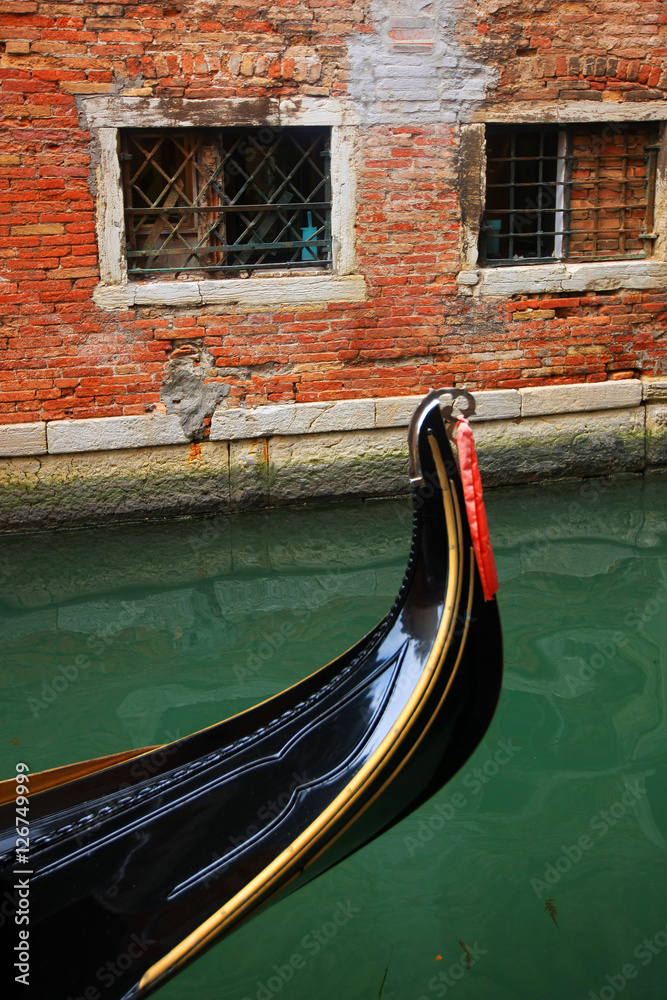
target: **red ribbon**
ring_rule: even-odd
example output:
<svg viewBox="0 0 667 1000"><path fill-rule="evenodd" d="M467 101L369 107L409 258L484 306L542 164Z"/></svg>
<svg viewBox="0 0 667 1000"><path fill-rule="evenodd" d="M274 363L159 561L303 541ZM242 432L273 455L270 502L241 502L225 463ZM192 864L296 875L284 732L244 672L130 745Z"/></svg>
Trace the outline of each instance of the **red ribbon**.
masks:
<svg viewBox="0 0 667 1000"><path fill-rule="evenodd" d="M498 578L492 549L483 497L483 491L472 431L467 419L459 414L456 441L464 497L472 541L481 581L485 600L490 600L498 589Z"/></svg>

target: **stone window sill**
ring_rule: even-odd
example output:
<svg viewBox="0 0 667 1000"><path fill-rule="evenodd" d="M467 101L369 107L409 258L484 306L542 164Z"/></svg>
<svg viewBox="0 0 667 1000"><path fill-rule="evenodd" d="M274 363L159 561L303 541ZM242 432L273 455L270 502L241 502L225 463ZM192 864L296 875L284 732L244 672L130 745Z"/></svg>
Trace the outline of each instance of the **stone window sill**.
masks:
<svg viewBox="0 0 667 1000"><path fill-rule="evenodd" d="M94 301L102 309L115 310L146 306L191 307L210 305L229 305L249 311L261 310L266 307L327 304L333 302L362 302L368 297L366 283L362 275L336 275L320 273L306 276L188 281L164 281L98 285L93 292Z"/></svg>
<svg viewBox="0 0 667 1000"><path fill-rule="evenodd" d="M620 289L633 289L638 290L667 287L667 261L641 259L592 263L562 263L513 266L460 271L457 281L462 294L504 297L519 294L524 295L565 292L612 291Z"/></svg>

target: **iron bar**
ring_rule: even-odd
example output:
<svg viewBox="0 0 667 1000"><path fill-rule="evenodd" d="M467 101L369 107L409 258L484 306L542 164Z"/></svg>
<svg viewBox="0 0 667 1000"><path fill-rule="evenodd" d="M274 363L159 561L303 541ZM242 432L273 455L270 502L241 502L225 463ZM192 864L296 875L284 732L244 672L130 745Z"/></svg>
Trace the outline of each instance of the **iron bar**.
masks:
<svg viewBox="0 0 667 1000"><path fill-rule="evenodd" d="M495 196L488 201L487 218L493 220L481 226L483 257L489 267L535 261L640 259L650 254L652 248L657 150L655 128L642 123L631 123L607 132L612 126L489 126L487 132L496 139L489 149L487 192ZM550 136L557 137L558 150L552 156Z"/></svg>

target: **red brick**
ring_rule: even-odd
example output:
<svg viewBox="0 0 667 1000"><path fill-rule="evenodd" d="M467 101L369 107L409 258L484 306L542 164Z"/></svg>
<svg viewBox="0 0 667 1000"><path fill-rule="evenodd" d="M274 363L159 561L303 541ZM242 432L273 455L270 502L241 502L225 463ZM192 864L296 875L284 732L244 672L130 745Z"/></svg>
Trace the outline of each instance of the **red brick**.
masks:
<svg viewBox="0 0 667 1000"><path fill-rule="evenodd" d="M233 399L260 402L411 394L455 376L476 389L607 377L603 367L611 357L618 372L661 365L666 353L661 333L667 313L667 295L657 293L529 297L509 303L460 296L455 281L458 268L457 130L449 126L382 125L365 128L359 138L357 255L370 295L362 304L244 313L228 307L165 311L158 309L105 313L96 308L91 297L98 278L93 204L89 190L90 138L79 126L72 97L61 90L105 87L113 79L162 78L161 94L197 99L263 96L267 90L251 77L227 77L228 35L269 34L266 45L283 52L289 42L278 25L257 20L256 4L237 5L219 19L186 7L179 16L164 17L163 7L111 6L109 17L79 4L62 8L36 1L1 6L9 36L37 43L33 53L18 53L0 71L5 105L12 107L6 160L0 170L0 261L11 282L0 287L3 322L23 328L12 338L0 368L13 392L71 392L65 400L32 398L0 403L4 417L17 418L19 407L31 407L30 417L135 413L156 400L172 341L200 338L221 367L272 365L246 379L232 380ZM525 99L556 100L560 87L584 98L648 99L665 92L664 49L632 40L610 44L616 15L587 21L585 41L572 48L577 16L556 9L556 0L547 0L538 26L532 5L520 0L507 20L490 0L480 0L480 10L457 25L457 38L473 59L496 60L500 76L490 99L507 104ZM315 11L311 28L322 59L321 96L345 91L346 77L334 82L332 71L353 32L374 30L370 23L346 20L347 5L336 6L336 21L328 24L306 0L292 0L293 13ZM309 95L293 78L299 70L289 55L270 67L276 96ZM652 0L626 0L625 22L656 27ZM513 313L553 309L556 319L520 322L510 334ZM58 232L11 233L11 227L60 225ZM541 53L517 55L518 36ZM195 54L180 45L180 38L201 38ZM164 32L175 36L164 53ZM45 385L38 365L55 381ZM42 332L61 338L54 343L43 339ZM214 78L223 66L223 83Z"/></svg>

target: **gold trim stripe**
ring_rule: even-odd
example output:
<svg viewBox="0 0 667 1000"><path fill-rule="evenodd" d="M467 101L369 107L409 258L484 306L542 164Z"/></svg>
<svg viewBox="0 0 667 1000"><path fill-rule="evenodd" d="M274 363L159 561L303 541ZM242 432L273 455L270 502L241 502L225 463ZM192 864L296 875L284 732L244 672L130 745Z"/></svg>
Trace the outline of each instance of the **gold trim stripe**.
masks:
<svg viewBox="0 0 667 1000"><path fill-rule="evenodd" d="M69 764L30 774L29 779L30 788L29 792L31 796L56 787L73 782L78 779L94 773L98 773L117 764L160 749L162 745L157 745L117 753L76 763ZM14 800L16 783L14 779L7 779L0 782L0 806Z"/></svg>

